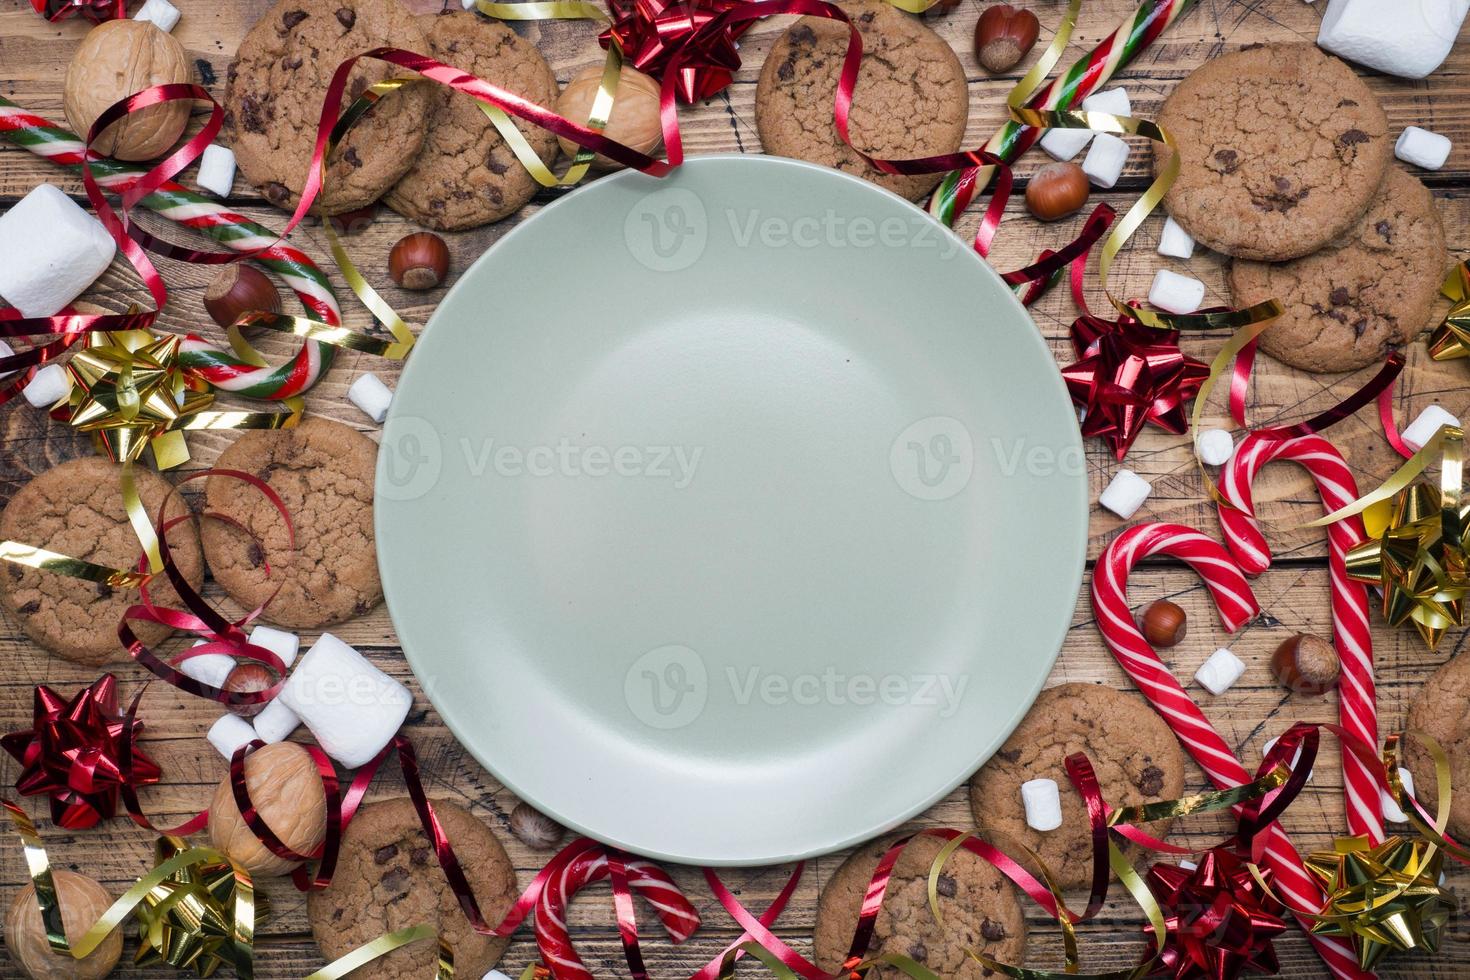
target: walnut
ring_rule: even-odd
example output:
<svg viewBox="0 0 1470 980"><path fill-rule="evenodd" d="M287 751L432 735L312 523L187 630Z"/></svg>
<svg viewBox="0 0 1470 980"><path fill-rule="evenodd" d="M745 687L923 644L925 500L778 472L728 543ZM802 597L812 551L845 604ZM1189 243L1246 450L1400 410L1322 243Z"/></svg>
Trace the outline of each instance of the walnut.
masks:
<svg viewBox="0 0 1470 980"><path fill-rule="evenodd" d="M604 135L633 149L651 155L658 149L662 138L660 119L660 88L657 80L624 65L621 72L613 107ZM556 112L577 124L585 124L599 89L603 69L600 65L582 71L569 81L557 102ZM622 165L600 154L594 158L594 166L601 169L618 169ZM574 156L579 148L575 142L558 137L563 153Z"/></svg>
<svg viewBox="0 0 1470 980"><path fill-rule="evenodd" d="M53 952L49 946L36 899L34 885L27 885L15 897L5 919L5 943L12 959L24 976L33 980L100 980L110 973L121 956L123 941L121 933L115 928L92 953L80 960ZM76 943L113 903L114 899L102 885L88 876L54 868L52 874L57 891L66 935L69 941Z"/></svg>
<svg viewBox="0 0 1470 980"><path fill-rule="evenodd" d="M64 111L71 126L83 140L91 126L104 110L120 99L154 85L191 81L190 63L181 43L148 21L121 19L102 23L89 32L67 66L64 87ZM177 142L187 123L193 102L181 100L132 112L107 128L92 145L100 154L139 162L161 156Z"/></svg>
<svg viewBox="0 0 1470 980"><path fill-rule="evenodd" d="M251 802L262 819L283 843L299 854L312 854L324 841L326 825L326 797L319 772L310 754L297 743L283 742L263 746L245 757L245 778ZM279 876L290 872L299 864L274 855L253 834L240 815L227 774L217 788L211 805L209 829L212 846L230 856L257 877Z"/></svg>

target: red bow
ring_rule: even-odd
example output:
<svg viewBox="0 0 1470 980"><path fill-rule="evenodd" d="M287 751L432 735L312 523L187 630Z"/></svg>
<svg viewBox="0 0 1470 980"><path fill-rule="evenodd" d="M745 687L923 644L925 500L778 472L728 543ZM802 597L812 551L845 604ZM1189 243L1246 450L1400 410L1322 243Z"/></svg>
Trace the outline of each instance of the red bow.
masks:
<svg viewBox="0 0 1470 980"><path fill-rule="evenodd" d="M31 0L31 4L36 12L52 22L58 22L80 13L88 20L95 23L121 18L125 15L126 0Z"/></svg>
<svg viewBox="0 0 1470 980"><path fill-rule="evenodd" d="M1280 971L1272 940L1285 931L1281 905L1253 878L1242 859L1224 847L1206 852L1197 868L1190 870L1164 863L1155 864L1147 875L1147 884L1162 908L1167 931L1158 961L1150 976L1169 976L1177 980L1232 980L1244 973L1272 975ZM1153 925L1145 925L1143 930L1152 937ZM1269 884L1270 871L1262 872Z"/></svg>
<svg viewBox="0 0 1470 980"><path fill-rule="evenodd" d="M727 11L743 5L743 0L689 0L685 2L667 2L663 0L608 0L613 24L598 37L603 48L616 41L627 61L639 71L659 78L676 52L686 49L677 72L675 87L678 96L685 104L710 97L727 87L741 64L736 41L754 22L750 21L733 28L705 31L708 25Z"/></svg>
<svg viewBox="0 0 1470 980"><path fill-rule="evenodd" d="M115 815L121 787L126 784L136 787L159 782L162 773L158 765L134 747L143 723L126 719L118 710L116 678L107 673L66 702L46 685L36 687L33 728L4 735L0 745L24 766L15 788L23 795L50 795L52 819L57 826L75 830L89 828Z"/></svg>
<svg viewBox="0 0 1470 980"><path fill-rule="evenodd" d="M1072 340L1079 359L1061 371L1073 401L1083 410L1082 435L1105 437L1121 461L1147 422L1173 433L1182 434L1189 428L1183 404L1197 393L1210 371L1204 363L1183 355L1178 345L1179 332L1146 327L1127 317L1113 323L1090 315L1078 318L1072 325Z"/></svg>

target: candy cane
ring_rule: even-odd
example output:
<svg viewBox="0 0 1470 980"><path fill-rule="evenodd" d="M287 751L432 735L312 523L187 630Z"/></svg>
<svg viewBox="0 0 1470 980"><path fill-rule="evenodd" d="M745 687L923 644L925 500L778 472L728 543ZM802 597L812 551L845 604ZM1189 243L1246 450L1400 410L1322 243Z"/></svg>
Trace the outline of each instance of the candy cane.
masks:
<svg viewBox="0 0 1470 980"><path fill-rule="evenodd" d="M535 923L536 939L543 961L555 980L593 980L593 974L587 969L572 945L566 923L566 910L572 899L582 888L610 875L607 851L597 847L576 855L547 880L538 900ZM679 943L689 938L700 925L699 916L687 899L662 869L648 861L629 857L624 862L630 887L639 893L656 911L673 941Z"/></svg>
<svg viewBox="0 0 1470 980"><path fill-rule="evenodd" d="M1220 475L1219 489L1232 506L1220 505L1219 516L1226 544L1247 574L1258 575L1271 565L1271 553L1254 516L1251 485L1258 471L1272 460L1287 459L1304 465L1316 483L1325 509L1330 512L1351 504L1359 496L1355 480L1345 461L1331 443L1315 434L1283 441L1257 438L1254 434L1247 437ZM1340 724L1369 745L1378 745L1375 688L1369 620L1369 598L1365 585L1348 579L1345 562L1346 552L1366 538L1361 518L1355 517L1329 525L1331 599L1334 627L1334 642L1342 664L1339 698ZM1365 761L1353 753L1343 752L1346 813L1350 834L1369 836L1375 844L1384 838L1379 785Z"/></svg>
<svg viewBox="0 0 1470 980"><path fill-rule="evenodd" d="M1034 93L1026 102L1027 107L1045 110L1076 108L1085 97L1096 91L1151 44L1186 11L1193 6L1196 0L1144 0L1129 19L1085 56L1070 67L1065 74ZM933 216L951 227L976 195L985 189L992 177L995 168L983 167L949 172L932 195L928 209ZM983 148L1009 162L1016 159L1040 139L1045 131L1008 120Z"/></svg>
<svg viewBox="0 0 1470 980"><path fill-rule="evenodd" d="M1127 595L1127 578L1137 561L1161 553L1185 560L1204 580L1227 631L1233 632L1260 611L1242 572L1222 546L1212 538L1179 524L1147 524L1129 528L1108 546L1098 560L1092 583L1092 603L1100 632L1112 653L1216 786L1226 788L1250 782L1251 776L1144 638L1132 618ZM1279 823L1266 830L1264 863L1276 873L1276 889L1293 909L1314 912L1322 907L1322 893ZM1364 978L1373 975L1359 969L1351 946L1337 939L1313 935L1312 940L1332 973L1340 978Z"/></svg>
<svg viewBox="0 0 1470 980"><path fill-rule="evenodd" d="M276 244L277 234L212 200L169 181L139 203L174 222L200 232L238 252L266 249L251 259L274 272L296 293L311 315L331 325L341 323L339 308L328 277L305 253L284 243ZM192 335L181 346L181 362L186 370L219 388L259 399L285 399L309 390L332 363L333 347L308 341L291 360L275 368L257 366ZM79 171L86 145L76 135L0 96L0 136L62 167ZM91 170L100 185L109 190L122 190L146 172L146 168L91 154Z"/></svg>

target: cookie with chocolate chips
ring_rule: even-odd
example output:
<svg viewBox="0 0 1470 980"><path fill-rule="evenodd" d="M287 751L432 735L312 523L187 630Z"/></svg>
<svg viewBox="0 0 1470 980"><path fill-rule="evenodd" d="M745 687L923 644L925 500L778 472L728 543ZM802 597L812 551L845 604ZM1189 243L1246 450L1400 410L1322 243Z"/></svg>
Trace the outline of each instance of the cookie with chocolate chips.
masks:
<svg viewBox="0 0 1470 980"><path fill-rule="evenodd" d="M442 88L436 91L424 146L412 168L386 195L383 203L419 224L439 230L464 230L510 216L530 200L538 186L473 98ZM420 19L433 57L551 109L559 93L554 75L537 49L505 25L468 12L448 12ZM553 161L559 149L554 134L515 117L511 119L542 160Z"/></svg>
<svg viewBox="0 0 1470 980"><path fill-rule="evenodd" d="M947 859L936 886L943 923L935 922L928 903L928 878L932 864L945 842L929 835L914 838L899 857L892 873L867 954L889 953L905 955L928 967L941 977L976 980L989 973L965 951L972 948L1004 963L1020 965L1025 945L1025 920L1013 885L991 865L962 848ZM867 886L882 855L893 842L893 838L869 843L849 857L828 881L820 894L813 947L818 967L835 975L839 974L853 938ZM904 975L892 968L877 968L867 976L895 980Z"/></svg>
<svg viewBox="0 0 1470 980"><path fill-rule="evenodd" d="M1202 244L1227 255L1263 261L1283 261L1307 255L1349 231L1369 206L1391 163L1393 147L1384 110L1370 89L1347 65L1310 44L1257 45L1215 58L1184 79L1167 99L1156 120L1176 141L1181 156L1179 176L1164 200L1170 215ZM1154 144L1155 168L1160 171L1173 152L1163 144Z"/></svg>
<svg viewBox="0 0 1470 980"><path fill-rule="evenodd" d="M1260 336L1261 349L1284 363L1312 372L1352 371L1382 359L1386 352L1407 342L1431 325L1440 285L1449 262L1444 231L1432 194L1418 179L1393 167L1380 192L1354 228L1316 253L1279 265L1235 259L1228 275L1233 304L1242 307L1274 297L1282 302L1285 313Z"/></svg>
<svg viewBox="0 0 1470 980"><path fill-rule="evenodd" d="M0 537L113 568L135 568L143 549L128 519L120 487L118 465L99 457L70 460L38 475L18 491L0 515ZM122 589L10 563L0 564L0 605L37 644L71 661L91 667L128 658L116 631L126 610L140 601L137 589ZM192 520L171 527L167 536L174 561L194 589L200 588L205 574L198 533ZM153 471L136 468L135 480L144 508L155 518L172 487ZM164 625L134 620L130 625L140 640L152 647L173 632ZM180 609L180 601L172 587L161 577L149 586L154 603ZM187 505L177 496L169 504L167 519L186 513Z"/></svg>
<svg viewBox="0 0 1470 980"><path fill-rule="evenodd" d="M1089 822L1084 803L1066 776L1064 761L1071 754L1085 751L1094 768L1105 800L1115 808L1178 798L1184 789L1185 757L1170 729L1140 696L1097 685L1074 683L1045 690L1001 749L972 778L969 790L976 825L1020 842L1038 853L1062 888L1085 887L1091 881L1092 859ZM1020 785L1030 780L1045 778L1058 783L1063 821L1058 829L1041 833L1027 826ZM1167 834L1169 824L1163 821L1143 827L1158 838Z"/></svg>
<svg viewBox="0 0 1470 980"><path fill-rule="evenodd" d="M347 58L384 45L422 52L428 45L413 16L393 0L282 0L261 17L242 42L227 74L224 131L245 177L273 204L288 211L296 206L310 167L323 98L338 67ZM321 201L328 215L359 209L375 201L405 174L423 145L431 95L429 83L416 83L381 98L340 144L328 166ZM399 70L385 62L365 58L352 69L343 103L344 108L370 86L395 76Z"/></svg>
<svg viewBox="0 0 1470 980"><path fill-rule="evenodd" d="M1433 738L1449 757L1451 789L1470 786L1470 713L1465 709L1470 702L1470 658L1455 655L1423 683L1409 708L1406 727L1409 731L1422 732ZM1405 739L1404 761L1413 776L1415 796L1433 815L1438 810L1438 775L1432 756L1417 738ZM1463 841L1470 833L1470 793L1451 792L1448 831L1452 837Z"/></svg>
<svg viewBox="0 0 1470 980"><path fill-rule="evenodd" d="M430 925L453 950L456 976L481 977L497 963L510 941L506 938L481 935L472 929L446 879L410 799L404 797L362 806L344 834L334 879L329 889L310 893L307 916L322 956L330 962L387 932L423 923ZM517 879L509 857L489 827L465 809L443 800L432 803L487 922L499 923L517 896ZM433 942L416 942L389 953L356 974L378 980L415 980L434 975L438 949Z"/></svg>
<svg viewBox="0 0 1470 980"><path fill-rule="evenodd" d="M956 152L961 148L968 116L968 94L963 67L949 44L917 19L880 0L847 0L840 4L863 36L863 56L848 123L853 143L872 156L888 159L908 159ZM941 173L911 176L882 174L861 158L838 134L834 122L834 96L849 37L848 25L827 18L803 17L776 41L765 61L756 92L756 123L765 153L798 158L855 174L911 199L920 197L939 183Z"/></svg>
<svg viewBox="0 0 1470 980"><path fill-rule="evenodd" d="M372 504L377 445L370 438L340 423L320 418L307 418L293 429L248 431L218 457L217 468L256 475L282 498L294 527L295 545L291 545L290 531L275 507L257 488L237 479L214 475L206 480L205 511L229 520L205 519L202 532L204 552L215 581L247 610L271 599L262 617L268 622L291 628L311 628L337 623L369 611L381 601L382 589L377 569Z"/></svg>

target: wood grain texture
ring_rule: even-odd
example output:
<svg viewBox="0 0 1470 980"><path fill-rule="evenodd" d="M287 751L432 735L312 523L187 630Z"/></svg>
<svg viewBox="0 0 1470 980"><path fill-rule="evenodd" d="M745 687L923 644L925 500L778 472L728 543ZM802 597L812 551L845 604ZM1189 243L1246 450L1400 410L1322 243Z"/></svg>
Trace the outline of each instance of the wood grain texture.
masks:
<svg viewBox="0 0 1470 980"><path fill-rule="evenodd" d="M1271 533L1279 563L1253 584L1267 616L1227 639L1195 577L1173 562L1148 563L1133 578L1135 605L1166 595L1186 607L1190 637L1166 659L1185 678L1215 647L1228 644L1250 667L1242 683L1202 705L1249 766L1258 760L1262 743L1296 720L1332 720L1336 699L1295 699L1271 682L1266 664L1277 642L1294 631L1330 632L1324 543L1320 533ZM1249 43L1314 39L1322 7L1294 0L1203 0L1123 77L1138 115L1150 116L1177 81L1211 56ZM407 670L386 612L380 609L336 631L417 693L407 730L418 748L430 794L467 804L498 831L526 883L548 855L528 850L510 835L506 820L516 801L449 734ZM1413 83L1369 75L1395 130L1414 123L1450 135L1456 148L1444 170L1422 176L1434 188L1455 254L1470 248L1470 45L1461 44L1431 80ZM145 696L146 748L163 763L169 781L145 793L144 804L160 823L179 820L204 804L226 767L201 736L217 711L156 683ZM0 93L61 123L61 84L66 62L87 27L77 20L47 25L21 0L6 0L0 12ZM755 71L784 22L758 24L741 44L746 67L726 93L681 113L688 153L759 152L753 109ZM1140 438L1125 464L1154 483L1153 495L1137 519L1176 521L1216 531L1186 439L1150 429ZM85 442L22 404L0 409L0 501L38 472L90 450ZM198 80L221 96L225 69L241 36L269 4L266 0L191 0L175 33L195 61ZM92 873L118 893L148 867L152 842L129 823L74 834L46 830L55 863ZM45 683L70 693L94 675L40 652L9 620L0 620L0 657L11 667L0 680L0 726L9 731L29 721L33 685ZM1459 651L1465 636L1454 635L1432 654L1408 631L1389 631L1374 619L1381 717L1385 729L1401 723L1411 699L1429 673ZM1297 420L1333 403L1368 376L1328 377L1303 374L1263 358L1248 403L1253 425ZM307 931L303 900L284 882L268 882L276 913L263 929L257 973L266 978L303 976L322 964ZM687 976L738 932L694 871L673 869L705 917L706 928L680 949L650 937L645 953L655 976ZM976 65L968 38L982 3L967 0L951 16L932 22L960 54L970 80L970 143L979 144L1004 117L1004 96L1016 78L990 79ZM1405 423L1432 401L1463 417L1470 408L1470 375L1464 365L1431 363L1416 343L1395 406ZM388 246L412 227L387 211L347 245L365 273L410 320L424 320L442 293L405 294L391 288L385 269ZM1131 689L1100 640L1084 593L1050 684L1080 681ZM1342 822L1337 754L1329 747L1304 798L1289 813L1286 825L1304 848L1324 845ZM1086 969L1126 966L1141 951L1136 910L1116 898L1084 932ZM625 975L605 887L575 905L571 923L584 957L598 975ZM312 394L310 410L373 432L344 394L359 372L371 370L393 385L397 366L348 351ZM1256 495L1265 516L1285 526L1319 514L1315 493L1299 468L1282 464L1263 471ZM1374 485L1398 464L1370 413L1362 413L1331 433L1365 487ZM173 296L160 321L163 328L221 338L200 307L209 269L161 262ZM1071 237L1081 219L1042 227L1013 205L995 251L995 265L1008 269ZM601 57L585 24L516 25L541 47L562 81ZM25 151L0 143L0 209L45 180L81 197L81 184ZM1470 930L1456 918L1441 956L1394 959L1384 975L1447 978L1470 972ZM778 931L806 951L819 888L844 855L813 860ZM1154 217L1118 261L1112 285L1119 296L1141 296L1160 262L1152 250L1162 219ZM1035 321L1061 364L1073 359L1066 330L1074 313L1069 299L1056 292L1034 308ZM544 192L514 220L448 237L458 270L556 195ZM1069 56L1078 55L1116 27L1133 0L1089 0ZM745 903L759 909L776 894L790 868L734 870L725 877ZM146 295L125 266L117 262L87 298L117 310ZM1324 973L1300 933L1279 941L1284 976L1315 977ZM972 819L962 788L911 825L970 827ZM1032 914L1031 967L1061 964L1056 929ZM0 902L9 902L21 880L20 854L13 837L0 833ZM1144 153L1135 153L1119 189L1103 196L1122 212L1149 180ZM1222 260L1202 252L1187 265L1208 285L1210 302L1226 302ZM1204 847L1218 839L1224 824L1208 817L1177 823L1174 841ZM1086 447L1094 497L1120 466L1099 442ZM230 204L277 227L284 219L238 180ZM1096 556L1124 523L1093 507L1089 556ZM208 466L230 440L226 434L192 436L193 468ZM534 946L523 932L502 964L513 975L535 956ZM291 237L330 268L320 231L307 226ZM1223 334L1188 338L1185 351L1208 360ZM1029 0L1045 24L1056 22L1065 0ZM265 336L259 345L273 360L289 355L291 343ZM390 769L371 795L401 795L401 779ZM129 696L144 680L141 670L124 664L117 667ZM11 785L17 767L0 759L0 783ZM409 0L417 11L438 10L441 0ZM1463 891L1470 875L1454 869L1449 883ZM1022 179L1041 162L1032 155L1017 167ZM1224 418L1219 396L1205 413L1211 421ZM349 309L348 322L366 328L367 314ZM1189 788L1204 788L1203 775L1192 769ZM974 214L961 221L961 234L973 233ZM3 959L0 979L19 975ZM123 966L118 976L154 975Z"/></svg>

